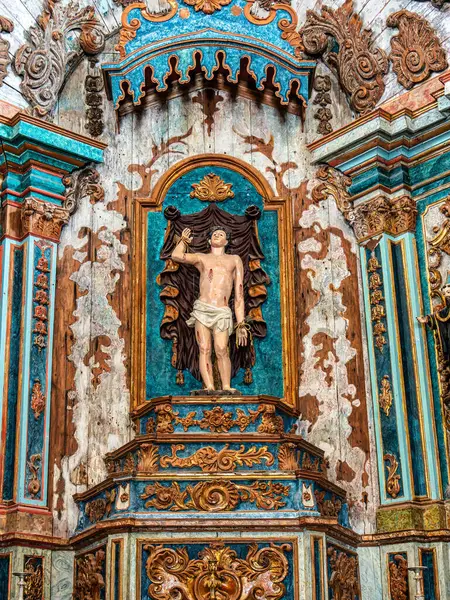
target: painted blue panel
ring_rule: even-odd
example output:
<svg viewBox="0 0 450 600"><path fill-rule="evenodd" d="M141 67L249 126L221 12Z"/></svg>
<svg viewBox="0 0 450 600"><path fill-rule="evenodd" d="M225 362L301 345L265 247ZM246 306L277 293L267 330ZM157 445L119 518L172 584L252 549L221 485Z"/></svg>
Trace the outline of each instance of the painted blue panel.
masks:
<svg viewBox="0 0 450 600"><path fill-rule="evenodd" d="M285 600L294 600L295 596L295 585L293 548L291 544L283 544L284 549L283 553L288 563L288 572L286 577L279 585L285 586L285 591L282 597ZM142 556L137 558L141 563L139 567L141 583L141 593L140 600L148 600L152 597L148 589L151 582L148 577L145 566L151 551L142 545ZM188 560L195 560L201 558L200 553L210 546L204 542L198 543L174 544L164 544L164 548L175 550L185 550L188 556ZM240 543L224 540L225 546L232 549L235 552L236 558L245 561L251 550L252 545L248 543ZM257 551L262 549L271 547L269 542L264 543L256 542L253 545ZM218 589L216 598L225 597L229 597L228 593L222 594ZM260 595L256 591L251 597L257 597ZM218 572L220 578L221 567L220 562ZM282 541L278 545L275 541L276 546L281 548ZM208 569L203 572L208 576ZM200 597L206 597L203 592ZM174 570L174 577L178 573ZM231 597L240 597L234 594Z"/></svg>
<svg viewBox="0 0 450 600"><path fill-rule="evenodd" d="M283 381L280 304L280 283L277 212L264 210L258 224L258 229L262 249L265 256L264 269L271 279L271 283L268 287L268 297L262 308L263 314L268 326L267 337L255 340L256 363L253 369L253 384L247 385L243 383L244 371L240 371L232 383L246 395L265 394L282 398L284 392ZM159 297L160 289L156 282L156 278L165 264L159 257L162 246L164 233L167 222L162 212L148 212L147 287L147 363L146 386L147 398L169 395L184 395L195 389L201 389L201 385L189 372L185 372L185 383L181 386L175 383L176 372L171 365L171 343L160 338L160 325L164 310L164 306ZM253 204L263 209L262 199L250 182L237 172L223 168L202 167L191 171L174 182L173 186L168 190L164 206L174 205L184 214L196 213L205 208L205 203L189 196L192 184L197 183L212 170L225 181L233 184L234 198L221 202L221 209L234 214L243 215L247 207Z"/></svg>
<svg viewBox="0 0 450 600"><path fill-rule="evenodd" d="M382 410L378 409L378 413L381 431L382 443L383 447L379 450L382 457L386 454L393 454L396 458L399 464L399 470L401 470L401 458L400 447L398 435L397 411L395 397L388 415ZM373 350L375 358L375 364L377 388L374 392L376 398L382 386L383 377L388 376L392 385L393 379L391 361L392 360L390 338L385 317L381 322L384 324L386 330L383 334L386 342L383 346L379 347L375 344ZM376 271L381 277L381 286L378 288L381 292L383 299L387 297L383 277L384 272L381 251L378 245L374 252L374 254L381 268ZM403 482L400 479L400 489L398 497L404 496ZM366 259L368 263L372 253L370 250L366 248ZM383 463L383 470L385 481L387 481L387 471ZM370 279L371 273L368 273L370 286ZM391 389L394 396L395 390ZM369 298L372 291L372 289L369 293ZM384 300L381 304L384 306Z"/></svg>
<svg viewBox="0 0 450 600"><path fill-rule="evenodd" d="M10 596L10 554L5 555L0 555L0 600L9 600Z"/></svg>
<svg viewBox="0 0 450 600"><path fill-rule="evenodd" d="M435 550L431 549L421 549L421 565L427 568L423 571L424 595L426 600L439 600L437 593L436 569L437 565L435 563Z"/></svg>
<svg viewBox="0 0 450 600"><path fill-rule="evenodd" d="M313 558L314 580L314 600L325 600L324 595L323 566L322 568L322 554L321 550L322 546L322 540L314 538L313 541Z"/></svg>
<svg viewBox="0 0 450 600"><path fill-rule="evenodd" d="M414 360L409 319L409 306L402 255L402 244L392 244L392 257L397 307L397 316L401 350L401 365L402 365L406 404L413 477L414 491L417 496L425 496L427 493L425 467L425 462L423 452L416 382L414 371Z"/></svg>
<svg viewBox="0 0 450 600"><path fill-rule="evenodd" d="M11 327L9 337L9 353L8 390L4 463L3 500L12 500L14 496L15 451L16 447L17 423L17 412L19 377L21 342L22 302L24 249L20 248L14 248L13 257L13 274L11 308Z"/></svg>
<svg viewBox="0 0 450 600"><path fill-rule="evenodd" d="M114 544L115 555L114 558L114 571L113 594L113 600L122 600L120 595L121 587L120 574L121 576L121 544Z"/></svg>

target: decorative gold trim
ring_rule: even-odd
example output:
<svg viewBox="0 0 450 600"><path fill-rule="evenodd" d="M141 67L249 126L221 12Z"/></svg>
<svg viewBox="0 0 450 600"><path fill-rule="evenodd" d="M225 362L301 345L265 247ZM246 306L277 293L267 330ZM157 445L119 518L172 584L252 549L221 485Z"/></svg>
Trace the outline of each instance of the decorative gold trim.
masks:
<svg viewBox="0 0 450 600"><path fill-rule="evenodd" d="M389 376L385 375L382 379L381 384L379 395L379 404L381 409L382 409L386 416L389 416L393 401L393 396Z"/></svg>
<svg viewBox="0 0 450 600"><path fill-rule="evenodd" d="M218 175L211 173L206 175L198 184L192 184L193 191L189 194L191 198L196 198L204 202L220 202L230 198L234 198L235 195L231 188L233 184L227 184Z"/></svg>
<svg viewBox="0 0 450 600"><path fill-rule="evenodd" d="M397 472L399 464L395 456L388 453L384 455L383 460L387 463L386 467L388 470L388 476L386 486L387 492L391 497L395 499L398 495L400 491L400 483L401 476Z"/></svg>

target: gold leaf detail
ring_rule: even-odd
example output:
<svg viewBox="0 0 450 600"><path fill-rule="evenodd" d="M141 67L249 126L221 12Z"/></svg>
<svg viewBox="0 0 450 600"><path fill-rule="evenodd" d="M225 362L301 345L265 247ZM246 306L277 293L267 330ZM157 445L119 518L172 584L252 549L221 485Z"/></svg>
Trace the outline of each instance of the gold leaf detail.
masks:
<svg viewBox="0 0 450 600"><path fill-rule="evenodd" d="M220 202L234 197L234 193L232 190L232 184L227 184L218 175L211 173L206 175L200 183L192 185L193 190L190 194L190 198L196 198L204 202Z"/></svg>

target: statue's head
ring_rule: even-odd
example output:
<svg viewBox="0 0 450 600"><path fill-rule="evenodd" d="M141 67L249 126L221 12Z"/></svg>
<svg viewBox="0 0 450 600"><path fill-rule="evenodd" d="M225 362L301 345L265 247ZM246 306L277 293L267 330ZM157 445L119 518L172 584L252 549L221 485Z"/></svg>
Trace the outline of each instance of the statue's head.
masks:
<svg viewBox="0 0 450 600"><path fill-rule="evenodd" d="M211 228L208 234L208 242L211 247L226 247L231 241L231 236L230 232L226 228L219 226L215 226Z"/></svg>
<svg viewBox="0 0 450 600"><path fill-rule="evenodd" d="M444 296L446 299L450 299L450 283L446 283L442 288L442 292Z"/></svg>

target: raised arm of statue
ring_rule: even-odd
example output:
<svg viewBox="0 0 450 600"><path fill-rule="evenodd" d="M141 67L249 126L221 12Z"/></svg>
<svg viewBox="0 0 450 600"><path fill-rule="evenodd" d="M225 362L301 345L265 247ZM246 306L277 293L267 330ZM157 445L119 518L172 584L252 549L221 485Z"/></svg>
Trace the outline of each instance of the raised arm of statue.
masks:
<svg viewBox="0 0 450 600"><path fill-rule="evenodd" d="M244 285L243 278L244 270L242 261L240 257L236 255L236 263L234 277L234 287L235 301L234 303L237 326L236 334L237 338L237 344L240 346L246 346L248 341L248 335L247 326L245 322L245 312L244 289Z"/></svg>
<svg viewBox="0 0 450 600"><path fill-rule="evenodd" d="M171 257L174 262L191 264L195 265L199 262L199 258L198 254L192 253L187 253L187 249L192 241L193 237L189 228L185 228L182 233L180 240L174 249L172 253Z"/></svg>

